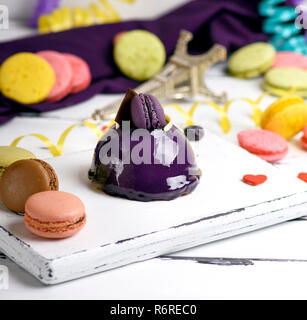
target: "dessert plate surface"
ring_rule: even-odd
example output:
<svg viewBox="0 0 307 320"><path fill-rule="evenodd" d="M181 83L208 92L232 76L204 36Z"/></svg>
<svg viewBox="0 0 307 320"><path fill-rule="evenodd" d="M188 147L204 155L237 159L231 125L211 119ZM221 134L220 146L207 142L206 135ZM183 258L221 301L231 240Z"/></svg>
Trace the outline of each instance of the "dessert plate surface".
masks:
<svg viewBox="0 0 307 320"><path fill-rule="evenodd" d="M84 202L87 212L87 223L83 230L71 238L60 240L42 239L32 234L25 228L22 216L10 212L0 202L0 250L18 264L45 284L56 284L150 258L188 248L264 227L305 215L307 211L307 184L238 147L212 134L206 132L206 136L199 144L194 146L198 164L202 171L200 184L192 194L169 201L140 202L113 197L95 189L88 179L87 174L91 164L93 150L66 155L46 160L55 168L59 178L60 190L75 194ZM245 174L266 175L268 180L261 185L253 186L243 183L242 179Z"/></svg>

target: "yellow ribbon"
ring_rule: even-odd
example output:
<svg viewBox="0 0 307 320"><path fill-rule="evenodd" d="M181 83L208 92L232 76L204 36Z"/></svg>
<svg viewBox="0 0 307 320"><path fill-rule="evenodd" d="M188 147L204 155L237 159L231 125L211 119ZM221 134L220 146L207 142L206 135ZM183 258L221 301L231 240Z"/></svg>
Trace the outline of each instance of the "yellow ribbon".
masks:
<svg viewBox="0 0 307 320"><path fill-rule="evenodd" d="M91 13L90 9L85 9L77 7L76 7L72 9L72 16L74 28L75 27L89 26L94 24L94 19Z"/></svg>
<svg viewBox="0 0 307 320"><path fill-rule="evenodd" d="M56 145L48 138L42 134L38 134L34 133L18 137L11 144L11 146L17 146L18 143L24 138L30 136L36 137L44 143L50 151L51 153L54 157L62 155L64 144L66 139L68 135L71 131L74 128L79 125L84 125L91 129L96 135L99 139L101 138L103 134L102 130L92 123L87 121L83 121L79 123L76 123L68 127L61 135ZM107 128L111 127L115 121L111 121Z"/></svg>
<svg viewBox="0 0 307 320"><path fill-rule="evenodd" d="M199 105L203 104L208 105L212 107L219 113L220 119L220 125L224 133L228 133L231 128L231 124L228 116L228 112L231 105L237 101L240 100L247 102L252 108L252 118L255 124L259 127L260 123L262 114L263 113L259 106L259 105L262 100L268 93L265 92L255 100L250 99L245 97L232 99L228 101L222 106L212 101L198 101L194 102L188 111L187 111L177 104L174 103L163 105L163 108L171 107L178 111L184 119L186 126L190 126L194 125L193 117L196 110ZM30 136L35 137L42 141L47 147L51 153L54 157L62 155L63 151L64 144L68 135L72 129L80 125L86 126L92 130L96 135L100 139L103 135L105 131L109 128L114 125L115 121L113 120L104 128L103 132L98 126L93 123L88 121L84 121L73 124L63 131L56 145L49 139L45 136L41 134L34 133L18 137L11 144L11 146L16 146L20 141L26 137ZM171 122L171 118L166 114L165 116L168 122Z"/></svg>
<svg viewBox="0 0 307 320"><path fill-rule="evenodd" d="M121 18L119 14L116 10L111 4L108 0L100 0L100 2L104 8L105 8L108 13L107 16L107 22L118 22L122 19Z"/></svg>
<svg viewBox="0 0 307 320"><path fill-rule="evenodd" d="M192 106L190 107L189 111L184 110L183 108L176 104L169 104L162 106L165 108L169 106L177 110L181 115L184 118L186 126L194 125L193 117L196 109L199 105L204 104L208 105L212 107L219 113L220 119L220 125L224 133L228 133L231 128L231 124L228 115L229 108L235 101L241 100L247 102L252 108L252 118L257 127L260 125L262 114L263 113L259 105L262 100L268 93L264 92L259 98L255 100L243 97L244 98L235 98L228 101L222 106L221 106L216 103L212 101L198 101L194 102Z"/></svg>
<svg viewBox="0 0 307 320"><path fill-rule="evenodd" d="M99 0L102 8L100 8L97 4L93 2L89 4L88 8L84 8L76 7L72 8L66 7L62 7L54 10L48 15L43 14L39 17L38 24L38 29L40 33L44 33L57 32L69 29L75 27L89 26L95 23L102 24L100 23L105 23L118 22L122 20L118 12L110 2L109 0ZM131 4L135 2L135 0L116 0L123 3Z"/></svg>
<svg viewBox="0 0 307 320"><path fill-rule="evenodd" d="M209 105L215 109L219 114L220 118L220 125L224 133L228 133L230 130L231 126L227 113L226 108L228 108L227 103L222 107L221 107L216 103L212 101L207 101L201 102L195 102L190 109L190 113L192 117L197 107L201 104L205 104ZM231 102L230 100L229 103Z"/></svg>
<svg viewBox="0 0 307 320"><path fill-rule="evenodd" d="M183 109L183 108L178 105L174 103L169 104L163 105L163 108L165 108L169 106L172 107L177 110L184 119L186 123L187 127L189 125L193 125L194 123L191 116L190 116L188 112Z"/></svg>
<svg viewBox="0 0 307 320"><path fill-rule="evenodd" d="M261 119L263 112L259 106L260 103L263 98L269 94L265 92L255 101L248 98L241 98L241 100L248 102L251 106L253 110L252 113L252 118L256 126L260 126L261 120Z"/></svg>

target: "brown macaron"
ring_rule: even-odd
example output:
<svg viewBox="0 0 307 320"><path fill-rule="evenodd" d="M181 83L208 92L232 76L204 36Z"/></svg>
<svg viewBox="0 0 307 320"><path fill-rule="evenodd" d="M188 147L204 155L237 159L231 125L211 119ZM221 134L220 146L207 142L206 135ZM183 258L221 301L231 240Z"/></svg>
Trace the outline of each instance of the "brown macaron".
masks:
<svg viewBox="0 0 307 320"><path fill-rule="evenodd" d="M15 212L24 213L26 200L33 194L44 191L57 190L59 185L57 176L53 168L47 162L37 159L26 159L17 161L10 165L5 171L0 181L0 197L4 205L10 210Z"/></svg>

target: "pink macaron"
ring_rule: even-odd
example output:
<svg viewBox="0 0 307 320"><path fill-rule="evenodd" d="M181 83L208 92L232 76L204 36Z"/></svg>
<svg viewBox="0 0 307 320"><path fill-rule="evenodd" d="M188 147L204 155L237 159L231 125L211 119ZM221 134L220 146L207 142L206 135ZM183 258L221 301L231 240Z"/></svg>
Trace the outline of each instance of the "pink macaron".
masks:
<svg viewBox="0 0 307 320"><path fill-rule="evenodd" d="M46 99L46 101L50 102L54 102L58 101L62 99L72 91L73 83L73 69L69 61L60 53L55 51L49 50L45 50L43 51L39 51L37 54L44 59L50 64L54 71L56 80L53 86Z"/></svg>
<svg viewBox="0 0 307 320"><path fill-rule="evenodd" d="M67 53L63 53L63 56L67 59L71 66L73 71L72 89L71 91L72 93L76 93L86 89L90 84L92 78L91 74L90 69L86 61L79 57L75 55Z"/></svg>
<svg viewBox="0 0 307 320"><path fill-rule="evenodd" d="M238 141L240 146L248 151L253 154L258 156L264 160L271 162L275 162L282 159L287 154L288 150L288 143L284 138L277 134L273 132L268 130L258 129L247 129L239 132L238 137Z"/></svg>
<svg viewBox="0 0 307 320"><path fill-rule="evenodd" d="M279 67L293 67L303 69L307 69L307 57L304 55L299 53L284 51L280 51L282 52L277 52L275 55L275 59L274 63L272 67L274 68Z"/></svg>
<svg viewBox="0 0 307 320"><path fill-rule="evenodd" d="M24 222L28 230L41 237L59 239L69 237L75 234L83 228L86 222L86 218L85 207L82 201L76 196L67 192L55 191L45 191L34 194L27 199L25 206Z"/></svg>
<svg viewBox="0 0 307 320"><path fill-rule="evenodd" d="M301 143L304 148L307 149L307 124L303 129L303 136L301 138Z"/></svg>

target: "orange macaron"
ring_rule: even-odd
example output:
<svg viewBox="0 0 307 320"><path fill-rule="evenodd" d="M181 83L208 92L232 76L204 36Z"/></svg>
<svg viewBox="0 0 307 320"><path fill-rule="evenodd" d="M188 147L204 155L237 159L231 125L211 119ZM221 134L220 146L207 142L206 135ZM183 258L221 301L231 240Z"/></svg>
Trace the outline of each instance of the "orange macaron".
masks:
<svg viewBox="0 0 307 320"><path fill-rule="evenodd" d="M86 218L85 207L82 201L76 196L67 192L57 191L46 191L37 193L28 198L25 207L24 221L28 230L41 237L58 239L70 237L75 234L83 228L86 222Z"/></svg>

